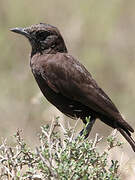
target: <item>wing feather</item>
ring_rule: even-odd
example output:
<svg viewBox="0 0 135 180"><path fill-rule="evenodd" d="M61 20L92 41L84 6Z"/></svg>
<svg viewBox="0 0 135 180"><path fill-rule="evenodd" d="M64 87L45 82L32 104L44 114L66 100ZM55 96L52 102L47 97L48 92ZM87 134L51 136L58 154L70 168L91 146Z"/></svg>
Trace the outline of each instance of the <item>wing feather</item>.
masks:
<svg viewBox="0 0 135 180"><path fill-rule="evenodd" d="M31 61L31 66L33 74L40 74L45 81L45 85L47 83L50 88L56 93L60 93L61 95L66 97L72 101L81 102L79 103L83 104L91 109L96 113L97 113L97 117L101 118L100 117L99 115L105 116L110 121L114 121L110 123L115 125L112 126L115 127L120 127L124 129L128 128L127 129L132 132L134 131L132 127L124 120L116 107L111 100L106 94L97 84L85 67L78 61L70 55L66 53L59 53L55 54L39 55L38 54L33 57ZM35 62L40 62L41 63L37 63Z"/></svg>
<svg viewBox="0 0 135 180"><path fill-rule="evenodd" d="M86 69L86 68L70 55L69 55L62 53L58 53L58 54L54 56L52 55L48 56L48 60L47 63L43 64L43 68L45 72L42 72L42 74L43 78L45 74L48 84L48 86L52 89L56 91L54 92L60 93L66 97L70 98L83 104L86 105L95 111L95 112L100 113L107 116L108 117L119 116L119 112L111 100L97 84L95 80L93 79L91 75Z"/></svg>

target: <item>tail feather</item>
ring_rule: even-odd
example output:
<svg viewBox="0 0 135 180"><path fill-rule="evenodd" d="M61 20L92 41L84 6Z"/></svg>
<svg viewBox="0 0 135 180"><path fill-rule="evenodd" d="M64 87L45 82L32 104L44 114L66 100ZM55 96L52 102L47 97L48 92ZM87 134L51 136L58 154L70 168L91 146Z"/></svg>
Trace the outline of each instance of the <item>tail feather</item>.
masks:
<svg viewBox="0 0 135 180"><path fill-rule="evenodd" d="M120 113L115 120L116 124L116 127L119 127L120 129L120 127L125 130L129 131L133 133L134 131L134 130L129 123L126 122L121 115ZM128 131L127 133L129 133Z"/></svg>
<svg viewBox="0 0 135 180"><path fill-rule="evenodd" d="M135 142L129 134L122 129L120 128L118 128L118 131L121 133L131 146L134 152L135 152Z"/></svg>

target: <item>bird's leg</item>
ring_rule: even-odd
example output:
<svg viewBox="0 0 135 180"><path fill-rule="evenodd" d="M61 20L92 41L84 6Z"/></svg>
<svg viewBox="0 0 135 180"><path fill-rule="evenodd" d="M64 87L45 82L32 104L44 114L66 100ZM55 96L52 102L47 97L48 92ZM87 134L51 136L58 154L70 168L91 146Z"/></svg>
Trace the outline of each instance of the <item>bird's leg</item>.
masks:
<svg viewBox="0 0 135 180"><path fill-rule="evenodd" d="M79 134L81 137L84 133L85 138L86 139L89 135L92 129L93 125L95 122L96 118L92 116L91 116L90 120L87 124L85 128L83 128ZM84 132L84 131L85 131L86 132Z"/></svg>

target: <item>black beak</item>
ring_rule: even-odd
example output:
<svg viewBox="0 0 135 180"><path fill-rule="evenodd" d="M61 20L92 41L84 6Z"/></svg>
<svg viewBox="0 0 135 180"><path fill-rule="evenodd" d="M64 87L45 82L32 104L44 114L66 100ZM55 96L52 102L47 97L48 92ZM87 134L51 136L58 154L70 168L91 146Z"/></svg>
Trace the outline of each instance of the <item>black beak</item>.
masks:
<svg viewBox="0 0 135 180"><path fill-rule="evenodd" d="M14 29L10 29L10 31L23 35L28 38L30 39L31 38L29 33L27 32L25 28L12 28Z"/></svg>

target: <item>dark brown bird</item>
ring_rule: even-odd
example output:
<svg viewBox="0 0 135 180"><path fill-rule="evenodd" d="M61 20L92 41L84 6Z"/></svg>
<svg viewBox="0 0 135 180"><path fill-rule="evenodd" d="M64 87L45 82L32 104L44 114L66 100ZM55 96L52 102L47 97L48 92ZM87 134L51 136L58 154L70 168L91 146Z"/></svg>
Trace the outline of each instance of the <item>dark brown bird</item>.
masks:
<svg viewBox="0 0 135 180"><path fill-rule="evenodd" d="M29 41L32 47L30 62L31 69L40 89L49 102L50 102L66 115L72 118L81 118L86 125L86 117L90 117L90 121L86 128L87 132L86 137L88 136L93 125L96 119L98 118L105 123L113 128L116 128L125 138L129 143L135 152L135 142L131 136L131 131L133 134L134 129L125 121L116 107L111 100L105 93L97 84L85 67L76 59L68 53L65 43L58 29L54 26L47 24L41 23L25 28L17 28L11 29L11 31L24 35ZM82 134L83 130L79 133Z"/></svg>

